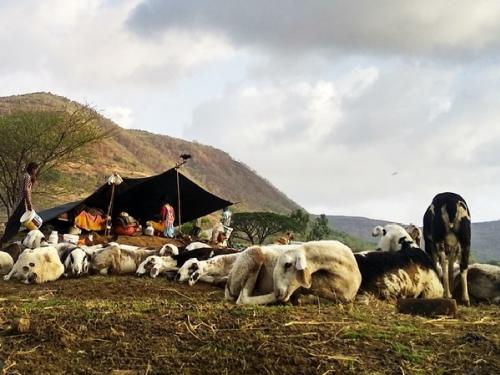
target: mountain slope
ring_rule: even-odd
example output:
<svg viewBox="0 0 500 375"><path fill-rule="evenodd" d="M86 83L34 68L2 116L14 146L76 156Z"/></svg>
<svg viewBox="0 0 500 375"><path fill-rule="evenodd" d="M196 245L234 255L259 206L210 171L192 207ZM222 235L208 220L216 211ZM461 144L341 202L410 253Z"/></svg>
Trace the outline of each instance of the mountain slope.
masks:
<svg viewBox="0 0 500 375"><path fill-rule="evenodd" d="M227 153L216 148L163 135L153 134L145 131L124 129L103 116L99 116L99 122L102 127L112 131L111 136L100 143L91 145L84 150L82 161L77 163L67 163L55 171L49 172L46 178L65 192L54 197L49 194L39 195L38 200L41 209L58 203L76 199L87 195L104 182L107 176L115 171L126 177L135 177L153 175L173 167L178 160L181 153L189 153L193 157L181 169L182 173L213 193L234 202L241 202L234 208L240 211L246 210L257 211L270 211L287 213L299 206L267 181L242 163L235 160ZM0 98L0 115L16 109L45 110L72 108L81 105L66 98L48 93L35 93Z"/></svg>
<svg viewBox="0 0 500 375"><path fill-rule="evenodd" d="M472 224L472 242L471 246L472 252L472 256L479 262L500 261L500 253L499 249L500 237L500 220L496 221L475 223ZM366 218L362 217L342 216L328 216L329 222L333 229L339 230L353 236L377 244L377 238L371 237L372 228L377 225L384 225L390 223L386 221Z"/></svg>

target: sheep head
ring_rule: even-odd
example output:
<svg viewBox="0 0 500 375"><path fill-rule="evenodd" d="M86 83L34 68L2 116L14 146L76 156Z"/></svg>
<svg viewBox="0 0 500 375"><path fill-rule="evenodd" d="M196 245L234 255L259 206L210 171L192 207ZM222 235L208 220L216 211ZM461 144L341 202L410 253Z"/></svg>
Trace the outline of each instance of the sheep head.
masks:
<svg viewBox="0 0 500 375"><path fill-rule="evenodd" d="M308 266L304 250L299 249L287 251L281 254L278 259L273 273L274 285L274 289L277 299L283 301L287 301L296 290L301 287L310 288L312 283L312 278L310 270Z"/></svg>

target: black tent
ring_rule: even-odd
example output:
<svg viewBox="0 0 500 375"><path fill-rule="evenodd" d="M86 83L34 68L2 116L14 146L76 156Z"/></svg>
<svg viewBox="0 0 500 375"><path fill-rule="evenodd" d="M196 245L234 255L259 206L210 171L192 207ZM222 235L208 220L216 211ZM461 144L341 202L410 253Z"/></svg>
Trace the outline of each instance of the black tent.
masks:
<svg viewBox="0 0 500 375"><path fill-rule="evenodd" d="M115 192L113 208L113 213L127 212L141 222L152 219L160 213L161 204L165 198L175 208L176 214L175 225L178 225L178 202L176 169L172 168L159 175L143 178L123 178L123 183L115 187ZM233 204L233 203L216 196L202 188L179 172L179 183L181 203L181 222L187 222L203 216ZM45 223L56 225L59 216L65 213L70 213L76 208L82 205L99 208L106 212L111 198L112 185L106 183L84 200L68 203L39 213Z"/></svg>

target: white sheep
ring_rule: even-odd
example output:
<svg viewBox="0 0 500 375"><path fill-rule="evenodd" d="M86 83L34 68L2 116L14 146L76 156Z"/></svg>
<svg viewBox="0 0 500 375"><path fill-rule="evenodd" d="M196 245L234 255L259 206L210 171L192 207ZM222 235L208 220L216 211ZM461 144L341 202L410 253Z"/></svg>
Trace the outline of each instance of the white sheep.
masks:
<svg viewBox="0 0 500 375"><path fill-rule="evenodd" d="M8 274L11 270L13 266L14 262L12 256L6 252L2 251L0 251L0 275L4 275Z"/></svg>
<svg viewBox="0 0 500 375"><path fill-rule="evenodd" d="M496 304L500 304L500 267L495 265L475 263L468 267L467 278L468 293L471 300L476 303L481 302L488 302ZM453 295L456 299L461 295L462 291L461 288L460 267L458 263L454 263L454 284Z"/></svg>
<svg viewBox="0 0 500 375"><path fill-rule="evenodd" d="M266 304L278 301L287 301L295 290L301 286L307 289L306 293L336 301L345 301L350 300L354 297L361 282L361 276L352 252L348 247L337 241L317 241L298 245L290 245L256 246L246 249L236 260L228 277L225 293L225 299L236 301L237 304Z"/></svg>
<svg viewBox="0 0 500 375"><path fill-rule="evenodd" d="M187 245L185 249L186 251L190 251L201 248L211 248L211 246L205 243L201 242L193 242L188 245Z"/></svg>
<svg viewBox="0 0 500 375"><path fill-rule="evenodd" d="M221 255L205 260L189 259L179 270L176 276L176 280L180 282L188 281L189 286L194 285L198 280L211 283L215 283L227 277L229 274L235 261L240 254L237 253L233 254Z"/></svg>
<svg viewBox="0 0 500 375"><path fill-rule="evenodd" d="M414 242L412 238L406 230L401 226L397 224L388 224L384 226L375 226L372 232L372 236L376 237L381 236L377 246L377 250L388 251L396 251L401 250L400 238L405 238L409 241Z"/></svg>
<svg viewBox="0 0 500 375"><path fill-rule="evenodd" d="M273 272L274 286L274 293L278 301L288 301L294 292L301 287L307 289L307 293L333 301L340 302L348 302L354 299L361 283L361 274L351 248L338 241L315 241L306 243L298 248L286 251L280 255Z"/></svg>
<svg viewBox="0 0 500 375"><path fill-rule="evenodd" d="M177 261L170 256L157 256L153 255L148 257L137 267L136 274L137 276L141 276L148 272L152 278L156 278L160 274L168 272L177 271L178 269L177 265Z"/></svg>
<svg viewBox="0 0 500 375"><path fill-rule="evenodd" d="M64 266L60 260L57 249L51 246L44 247L33 249L26 249L19 257L9 274L4 276L4 280L10 280L11 278L15 278L27 284L34 283L41 283L56 280L64 273Z"/></svg>
<svg viewBox="0 0 500 375"><path fill-rule="evenodd" d="M239 257L237 257L229 274L225 290L225 299L231 301L236 301L237 304L265 304L275 302L273 274L275 266L280 254L287 250L297 249L300 245L269 245L267 246L252 246L241 252Z"/></svg>
<svg viewBox="0 0 500 375"><path fill-rule="evenodd" d="M34 249L48 244L43 233L40 230L36 229L37 230L32 230L28 232L28 233L22 242L22 245L26 248Z"/></svg>

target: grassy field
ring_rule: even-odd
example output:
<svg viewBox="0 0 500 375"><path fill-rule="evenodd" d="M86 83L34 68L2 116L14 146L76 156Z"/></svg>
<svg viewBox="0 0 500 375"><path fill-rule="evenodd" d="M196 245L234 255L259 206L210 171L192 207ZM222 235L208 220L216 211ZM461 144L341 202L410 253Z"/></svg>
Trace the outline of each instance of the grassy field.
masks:
<svg viewBox="0 0 500 375"><path fill-rule="evenodd" d="M60 280L49 284L30 286L12 282L0 282L0 367L5 374L61 374L65 373L88 374L112 373L117 374L203 373L330 374L340 373L357 374L500 374L500 308L484 305L472 308L460 308L457 319L412 317L395 313L393 305L374 300L368 305L329 305L242 307L223 302L223 290L200 284L190 288L168 280L128 277L91 277L77 280Z"/></svg>

